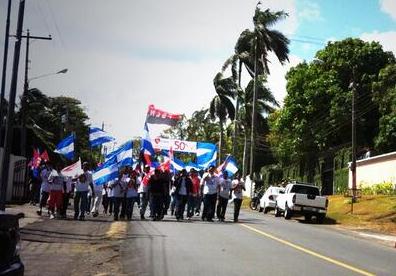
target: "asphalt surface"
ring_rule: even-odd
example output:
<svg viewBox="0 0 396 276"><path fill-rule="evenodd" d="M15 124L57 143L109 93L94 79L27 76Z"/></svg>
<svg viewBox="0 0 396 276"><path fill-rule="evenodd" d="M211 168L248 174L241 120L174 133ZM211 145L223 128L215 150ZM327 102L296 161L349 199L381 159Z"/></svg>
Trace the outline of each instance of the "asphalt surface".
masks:
<svg viewBox="0 0 396 276"><path fill-rule="evenodd" d="M396 249L369 239L362 238L351 232L337 230L334 226L306 223L296 220L287 221L282 218L275 218L272 213L266 214L250 211L242 211L239 224L231 222L231 212L226 215L226 222L202 222L198 216L191 222L183 221L178 223L172 216L166 216L163 221L141 221L137 219L130 222L113 222L111 217L88 218L83 222L71 220L50 220L45 216L23 226L22 231L23 247L21 255L26 267L26 275L251 275L396 275ZM228 209L232 211L232 204Z"/></svg>

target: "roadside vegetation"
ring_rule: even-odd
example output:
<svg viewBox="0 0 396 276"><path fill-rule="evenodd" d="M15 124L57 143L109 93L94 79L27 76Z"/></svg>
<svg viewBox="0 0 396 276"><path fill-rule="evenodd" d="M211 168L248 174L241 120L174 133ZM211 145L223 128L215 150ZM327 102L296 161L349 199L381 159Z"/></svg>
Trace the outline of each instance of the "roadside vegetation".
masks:
<svg viewBox="0 0 396 276"><path fill-rule="evenodd" d="M381 195L364 195L353 204L353 213L351 213L351 199L342 195L329 196L329 206L327 216L327 220L344 227L366 230L376 231L389 234L396 234L396 195L391 196Z"/></svg>

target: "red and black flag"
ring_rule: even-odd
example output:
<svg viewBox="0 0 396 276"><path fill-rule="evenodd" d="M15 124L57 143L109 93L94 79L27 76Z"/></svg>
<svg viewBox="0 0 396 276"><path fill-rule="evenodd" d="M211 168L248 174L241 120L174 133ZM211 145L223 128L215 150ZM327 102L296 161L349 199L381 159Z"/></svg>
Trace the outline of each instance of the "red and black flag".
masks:
<svg viewBox="0 0 396 276"><path fill-rule="evenodd" d="M146 123L153 124L162 124L171 126L175 126L176 125L178 121L182 120L183 116L182 114L174 114L158 109L153 105L149 105L149 109L148 110L146 119Z"/></svg>

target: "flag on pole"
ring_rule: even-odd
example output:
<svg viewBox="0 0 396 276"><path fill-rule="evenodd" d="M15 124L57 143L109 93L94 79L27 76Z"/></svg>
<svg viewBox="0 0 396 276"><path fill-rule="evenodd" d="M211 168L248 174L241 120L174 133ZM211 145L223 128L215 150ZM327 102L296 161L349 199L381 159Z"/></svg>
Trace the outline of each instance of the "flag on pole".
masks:
<svg viewBox="0 0 396 276"><path fill-rule="evenodd" d="M112 180L115 180L118 176L118 169L117 158L118 157L114 156L108 160L100 167L93 173L93 181L95 185L102 185Z"/></svg>
<svg viewBox="0 0 396 276"><path fill-rule="evenodd" d="M74 158L74 134L71 134L71 135L67 137L60 142L59 143L54 151L56 153L63 155L68 159L70 160Z"/></svg>
<svg viewBox="0 0 396 276"><path fill-rule="evenodd" d="M144 133L141 142L142 148L141 146L141 151L144 160L147 165L151 166L152 161L151 160L155 153L153 148L149 134L149 131L147 123L145 123L144 128Z"/></svg>
<svg viewBox="0 0 396 276"><path fill-rule="evenodd" d="M81 160L79 157L79 160L75 163L68 166L61 170L62 175L69 177L75 177L81 175L83 172L81 164Z"/></svg>
<svg viewBox="0 0 396 276"><path fill-rule="evenodd" d="M47 151L45 149L44 152L40 155L41 159L45 161L45 162L49 161L49 156Z"/></svg>
<svg viewBox="0 0 396 276"><path fill-rule="evenodd" d="M209 143L198 142L197 145L197 165L202 169L207 169L208 167L216 164L217 154L217 147L215 144Z"/></svg>
<svg viewBox="0 0 396 276"><path fill-rule="evenodd" d="M222 164L216 169L217 173L221 174L223 171L227 171L230 178L231 177L238 171L238 169L237 163L235 159L235 158L230 155L228 155Z"/></svg>
<svg viewBox="0 0 396 276"><path fill-rule="evenodd" d="M182 120L183 116L182 114L174 114L155 108L155 106L151 104L148 109L146 120L146 123L155 124L163 124L171 126L175 126L176 125L178 121Z"/></svg>
<svg viewBox="0 0 396 276"><path fill-rule="evenodd" d="M92 148L103 144L104 143L110 142L115 140L115 138L111 136L107 133L101 129L96 127L90 127L89 130L89 139L90 145Z"/></svg>

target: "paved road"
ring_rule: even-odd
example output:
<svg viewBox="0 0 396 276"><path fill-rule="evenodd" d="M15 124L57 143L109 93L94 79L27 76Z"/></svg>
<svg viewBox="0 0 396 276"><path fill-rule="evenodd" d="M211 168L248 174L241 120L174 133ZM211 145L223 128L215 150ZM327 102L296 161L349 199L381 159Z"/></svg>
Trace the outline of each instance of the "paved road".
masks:
<svg viewBox="0 0 396 276"><path fill-rule="evenodd" d="M25 226L22 231L23 245L22 257L26 265L26 275L206 275L396 275L396 249L340 231L326 225L307 224L294 220L286 221L282 218L274 218L273 214L265 215L257 212L243 211L240 217L241 223L235 224L231 222L216 223L203 222L196 218L191 222L176 222L171 216L160 222L142 221L138 220L130 222L112 222L110 217L91 218L84 222L74 221L40 220Z"/></svg>

